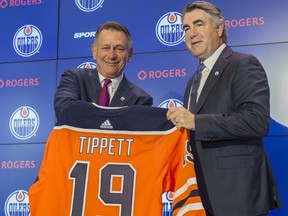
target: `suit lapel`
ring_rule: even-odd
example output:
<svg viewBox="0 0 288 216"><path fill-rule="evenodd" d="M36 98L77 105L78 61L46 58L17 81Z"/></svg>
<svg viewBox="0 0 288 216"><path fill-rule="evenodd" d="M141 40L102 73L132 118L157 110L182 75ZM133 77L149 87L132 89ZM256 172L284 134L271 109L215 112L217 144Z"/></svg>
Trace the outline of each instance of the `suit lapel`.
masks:
<svg viewBox="0 0 288 216"><path fill-rule="evenodd" d="M88 97L91 101L94 101L98 103L98 100L101 89L102 89L101 84L99 78L98 71L95 69L90 69L87 71L84 72L86 73L82 73L85 75L85 81L86 87L85 85L86 91L86 93Z"/></svg>
<svg viewBox="0 0 288 216"><path fill-rule="evenodd" d="M232 52L232 50L227 46L220 55L212 69L205 83L200 95L197 103L195 112L198 113L204 104L206 100L210 93L213 89L216 84L221 77L226 67L229 62L229 56L231 56Z"/></svg>
<svg viewBox="0 0 288 216"><path fill-rule="evenodd" d="M110 104L112 106L126 106L127 104L127 100L128 102L132 95L131 91L130 91L133 87L124 74L122 81L120 82L119 86L116 91L114 95Z"/></svg>

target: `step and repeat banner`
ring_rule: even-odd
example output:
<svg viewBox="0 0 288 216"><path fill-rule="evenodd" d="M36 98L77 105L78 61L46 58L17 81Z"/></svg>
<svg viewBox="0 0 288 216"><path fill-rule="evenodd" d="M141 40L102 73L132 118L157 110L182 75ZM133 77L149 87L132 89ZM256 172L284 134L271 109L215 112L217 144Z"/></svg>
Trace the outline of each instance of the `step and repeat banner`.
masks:
<svg viewBox="0 0 288 216"><path fill-rule="evenodd" d="M17 215L30 216L29 201L27 193L36 178L42 158L46 141L53 127L55 120L53 105L53 97L63 71L68 68L83 67L96 67L91 52L91 48L97 27L106 21L115 20L127 26L132 34L134 54L125 71L128 79L140 86L154 97L154 106L166 107L182 105L184 89L188 80L196 69L197 61L186 48L184 40L184 34L181 24L181 13L184 6L188 1L180 0L159 0L151 1L111 0L0 0L0 98L1 102L0 115L0 215L7 216ZM238 1L212 0L212 2L221 8L226 19L225 23L228 30L228 45L232 46L234 50L255 55L262 63L267 73L271 91L271 125L269 133L265 138L265 145L272 164L284 206L284 210L275 210L269 215L278 216L288 216L288 175L287 171L288 157L288 101L287 97L288 89L288 27L288 0L279 0L275 3L268 0L256 0L248 2Z"/></svg>

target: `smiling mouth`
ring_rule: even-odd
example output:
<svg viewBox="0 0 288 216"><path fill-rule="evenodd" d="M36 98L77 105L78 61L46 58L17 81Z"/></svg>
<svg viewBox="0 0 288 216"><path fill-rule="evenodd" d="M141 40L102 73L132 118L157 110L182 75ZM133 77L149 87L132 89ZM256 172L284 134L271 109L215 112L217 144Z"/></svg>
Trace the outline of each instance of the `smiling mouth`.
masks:
<svg viewBox="0 0 288 216"><path fill-rule="evenodd" d="M194 41L196 42L191 42L192 45L196 45L202 42L200 41Z"/></svg>
<svg viewBox="0 0 288 216"><path fill-rule="evenodd" d="M118 64L118 62L106 62L107 65L114 66Z"/></svg>

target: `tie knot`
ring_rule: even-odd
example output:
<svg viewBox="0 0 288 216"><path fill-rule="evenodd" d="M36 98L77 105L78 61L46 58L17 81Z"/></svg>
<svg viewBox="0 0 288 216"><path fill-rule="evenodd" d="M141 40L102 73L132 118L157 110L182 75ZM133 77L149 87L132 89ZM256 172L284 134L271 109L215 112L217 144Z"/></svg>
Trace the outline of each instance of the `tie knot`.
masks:
<svg viewBox="0 0 288 216"><path fill-rule="evenodd" d="M197 72L200 73L201 73L206 66L202 63L198 66Z"/></svg>
<svg viewBox="0 0 288 216"><path fill-rule="evenodd" d="M103 87L108 85L110 82L111 84L111 80L109 79L104 79L104 83Z"/></svg>

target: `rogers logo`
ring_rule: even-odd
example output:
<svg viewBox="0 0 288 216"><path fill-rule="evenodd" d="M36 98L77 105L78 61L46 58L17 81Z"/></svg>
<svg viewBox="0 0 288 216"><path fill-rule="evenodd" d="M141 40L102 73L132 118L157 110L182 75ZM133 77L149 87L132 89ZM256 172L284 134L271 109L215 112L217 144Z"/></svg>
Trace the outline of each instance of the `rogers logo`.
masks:
<svg viewBox="0 0 288 216"><path fill-rule="evenodd" d="M186 68L182 68L180 69L171 69L157 70L153 70L145 71L147 70L142 70L138 72L138 79L144 81L142 80L148 79L152 79L169 78L183 77L187 76Z"/></svg>
<svg viewBox="0 0 288 216"><path fill-rule="evenodd" d="M22 161L17 160L15 161L2 161L1 164L1 169L32 169L36 167L36 165L35 160L20 160Z"/></svg>
<svg viewBox="0 0 288 216"><path fill-rule="evenodd" d="M42 4L42 0L31 0L33 1L29 0L0 0L0 8L4 9L8 7L20 7L29 6L38 5Z"/></svg>
<svg viewBox="0 0 288 216"><path fill-rule="evenodd" d="M3 87L9 88L22 87L39 86L39 78L25 78L23 79L18 79L4 80L0 79L0 89L5 88Z"/></svg>
<svg viewBox="0 0 288 216"><path fill-rule="evenodd" d="M225 23L226 27L231 28L244 27L261 26L265 24L265 22L264 17L254 17L250 18L243 18L239 19L225 20Z"/></svg>

